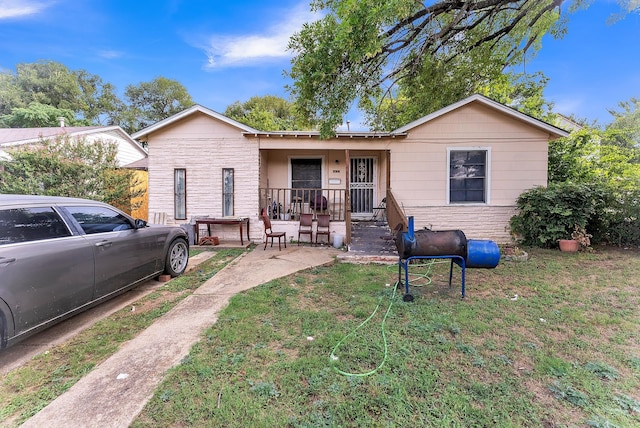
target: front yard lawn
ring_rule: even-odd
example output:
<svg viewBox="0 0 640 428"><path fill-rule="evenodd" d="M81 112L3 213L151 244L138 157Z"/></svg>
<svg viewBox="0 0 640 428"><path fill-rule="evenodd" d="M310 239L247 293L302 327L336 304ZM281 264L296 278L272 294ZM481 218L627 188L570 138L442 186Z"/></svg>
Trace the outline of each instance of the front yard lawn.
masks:
<svg viewBox="0 0 640 428"><path fill-rule="evenodd" d="M341 264L308 270L269 283L236 296L182 364L171 371L133 426L250 426L254 427L371 426L547 427L564 426L625 427L640 426L640 252L620 249L599 249L594 253L567 254L549 250L531 250L528 262L503 262L494 270L467 269L467 298L459 298L459 269L454 268L454 285L448 289L448 262L415 268L425 276L412 281L415 302L403 303L400 288L393 292L398 273L397 266ZM359 327L372 313L379 303L380 307L369 321Z"/></svg>

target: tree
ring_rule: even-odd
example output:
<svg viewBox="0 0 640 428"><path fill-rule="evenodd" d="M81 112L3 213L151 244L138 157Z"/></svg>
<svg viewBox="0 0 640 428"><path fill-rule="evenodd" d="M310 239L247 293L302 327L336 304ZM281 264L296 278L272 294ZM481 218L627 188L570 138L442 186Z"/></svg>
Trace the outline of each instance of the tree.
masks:
<svg viewBox="0 0 640 428"><path fill-rule="evenodd" d="M132 199L143 195L144 190L133 190L137 185L134 170L118 169L116 160L117 144L110 142L93 142L64 135L52 140L44 139L33 145L20 147L7 151L12 159L0 161L0 193L52 195L87 198L106 202L119 207L129 207Z"/></svg>
<svg viewBox="0 0 640 428"><path fill-rule="evenodd" d="M35 121L27 120L25 116L42 116L43 105L51 109L58 109L64 112L70 111L74 114L66 123L85 124L99 124L113 116L112 110L117 108L118 99L113 85L104 83L100 77L83 70L71 71L63 64L52 61L37 61L39 62L18 64L15 73L8 71L0 73L0 118L4 117L3 126L21 127L38 126L53 126L53 123L45 122L49 125L38 125L41 119ZM17 114L23 117L17 120L6 117ZM66 116L66 113L62 113L58 116ZM20 110L15 109L28 109L28 111Z"/></svg>
<svg viewBox="0 0 640 428"><path fill-rule="evenodd" d="M34 63L22 63L17 65L13 83L20 91L21 105L11 106L0 106L1 113L8 114L11 107L25 107L32 102L36 102L63 109L69 109L73 111L78 111L78 104L79 88L75 77L65 65L52 61L39 61Z"/></svg>
<svg viewBox="0 0 640 428"><path fill-rule="evenodd" d="M52 61L39 61L35 63L17 64L15 73L8 71L0 72L0 126L22 127L33 126L52 126L51 119L54 109L60 109L62 116L67 117L67 112L71 111L73 115L66 123L81 125L119 125L130 133L163 119L194 104L185 87L176 81L159 77L150 82L127 86L124 101L116 96L116 89L111 83L106 83L98 76L83 70L72 71L62 64Z"/></svg>
<svg viewBox="0 0 640 428"><path fill-rule="evenodd" d="M253 97L243 103L237 101L228 106L224 113L226 116L237 121L259 130L265 131L288 130L299 130L304 128L297 116L294 108L294 104L280 97L269 95L260 97L259 96Z"/></svg>
<svg viewBox="0 0 640 428"><path fill-rule="evenodd" d="M521 63L525 55L537 51L542 36L549 32L557 36L563 33L559 13L563 0L503 0L410 2L402 0L389 1L369 0L316 0L311 4L314 10L326 9L328 13L320 20L306 25L290 39L289 48L295 52L290 73L294 83L289 87L302 114L320 120L320 131L324 137L332 135L355 99L365 111L375 112L383 99L398 98L411 102L416 94L443 100L435 106L448 102L460 92L468 92L467 84L479 75L485 83L511 66ZM453 82L459 82L454 88L447 85ZM397 91L401 82L403 93ZM434 110L432 106L421 115Z"/></svg>
<svg viewBox="0 0 640 428"><path fill-rule="evenodd" d="M548 122L554 122L555 116L552 112L553 105L544 99L543 93L548 79L541 73L528 75L509 72L493 74L483 77L481 73L471 73L465 77L459 68L455 73L449 73L436 77L432 74L435 70L411 82L399 82L399 96L381 99L375 104L368 104L366 114L367 121L373 130L390 130L400 127L434 111L438 110L469 96L478 93L529 115Z"/></svg>
<svg viewBox="0 0 640 428"><path fill-rule="evenodd" d="M162 77L158 77L149 82L143 82L136 85L128 85L125 92L125 97L129 101L130 115L125 115L124 120L129 123L121 124L129 133L145 127L179 112L193 105L194 103L186 88L177 81Z"/></svg>
<svg viewBox="0 0 640 428"><path fill-rule="evenodd" d="M640 99L632 98L629 100L618 103L622 111L608 110L614 117L614 121L607 126L607 130L616 133L615 138L616 143L624 147L635 147L640 150Z"/></svg>
<svg viewBox="0 0 640 428"><path fill-rule="evenodd" d="M109 122L111 117L114 117L114 114L120 107L121 102L115 93L115 87L109 83L104 83L102 79L97 75L92 74L84 70L78 70L73 72L78 84L79 92L78 102L79 111L85 120L95 123L100 123Z"/></svg>
<svg viewBox="0 0 640 428"><path fill-rule="evenodd" d="M552 141L549 145L549 187L532 189L523 193L517 201L519 213L511 219L512 228L522 235L524 242L534 245L550 246L554 244L556 239L566 238L576 224L593 236L593 242L605 242L621 245L640 245L640 229L637 225L640 218L640 168L638 147L631 144L622 144L631 133L620 116L621 130L615 127L605 130L587 127L573 132L567 137Z"/></svg>
<svg viewBox="0 0 640 428"><path fill-rule="evenodd" d="M39 103L34 101L24 108L13 108L11 114L0 117L0 123L2 126L18 128L39 127L50 127L59 126L60 118L64 118L66 125L75 126L91 124L84 121L76 120L74 112L68 109L61 109L48 105Z"/></svg>

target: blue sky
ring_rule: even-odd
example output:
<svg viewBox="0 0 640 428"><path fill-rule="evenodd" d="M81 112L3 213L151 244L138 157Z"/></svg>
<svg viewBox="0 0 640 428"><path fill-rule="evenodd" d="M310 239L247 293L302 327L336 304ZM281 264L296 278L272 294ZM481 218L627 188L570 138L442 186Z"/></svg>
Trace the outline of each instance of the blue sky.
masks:
<svg viewBox="0 0 640 428"><path fill-rule="evenodd" d="M285 50L289 36L300 28L303 22L314 19L305 0L0 0L0 69L15 71L16 64L47 60L61 62L72 70L84 69L115 85L121 96L127 84L135 84L161 76L177 80L186 87L196 102L219 112L235 101L244 101L255 95L276 95L288 97L284 87L288 82L283 73L289 66L291 53ZM570 15L567 35L558 41L546 36L540 53L526 64L526 72L542 71L551 79L544 96L555 104L557 112L606 123L612 121L607 109L616 109L619 102L633 97L640 98L640 13L636 12L613 24L607 23L611 15L621 11L615 0L594 0L589 8ZM355 111L350 113L351 129L361 120ZM634 4L640 0L626 0Z"/></svg>

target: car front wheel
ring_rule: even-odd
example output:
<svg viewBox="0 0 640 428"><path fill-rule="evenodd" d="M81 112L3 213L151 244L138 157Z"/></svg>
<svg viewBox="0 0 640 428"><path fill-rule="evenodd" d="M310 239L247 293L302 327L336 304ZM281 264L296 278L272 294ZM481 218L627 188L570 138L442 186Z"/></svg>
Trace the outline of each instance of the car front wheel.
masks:
<svg viewBox="0 0 640 428"><path fill-rule="evenodd" d="M178 238L171 243L167 253L165 265L165 273L171 275L172 277L176 277L182 274L185 270L187 266L189 254L188 253L188 244L184 239Z"/></svg>

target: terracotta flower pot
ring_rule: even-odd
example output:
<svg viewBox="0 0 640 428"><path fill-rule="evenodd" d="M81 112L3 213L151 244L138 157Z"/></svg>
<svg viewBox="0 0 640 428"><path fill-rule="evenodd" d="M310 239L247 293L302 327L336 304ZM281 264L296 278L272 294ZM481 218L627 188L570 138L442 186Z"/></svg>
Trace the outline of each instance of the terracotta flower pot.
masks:
<svg viewBox="0 0 640 428"><path fill-rule="evenodd" d="M566 252L577 252L579 248L579 243L577 240L569 239L560 239L562 240L558 240L559 246L561 251Z"/></svg>

